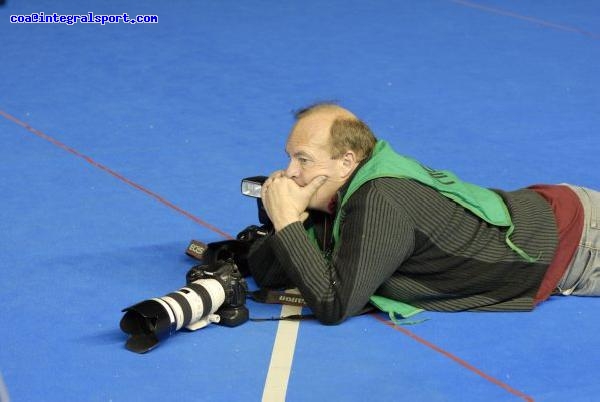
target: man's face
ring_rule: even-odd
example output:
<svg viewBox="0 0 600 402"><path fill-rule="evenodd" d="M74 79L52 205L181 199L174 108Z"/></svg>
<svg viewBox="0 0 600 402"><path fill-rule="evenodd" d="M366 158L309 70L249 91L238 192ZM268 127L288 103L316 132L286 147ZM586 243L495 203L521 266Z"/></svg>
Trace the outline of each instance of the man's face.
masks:
<svg viewBox="0 0 600 402"><path fill-rule="evenodd" d="M327 182L319 188L309 203L309 208L328 211L328 206L332 198L345 181L342 177L341 160L330 158L329 131L331 124L331 118L318 114L303 117L296 123L288 139L286 146L286 152L291 160L285 172L286 176L294 180L298 185L303 187L319 176L327 176Z"/></svg>

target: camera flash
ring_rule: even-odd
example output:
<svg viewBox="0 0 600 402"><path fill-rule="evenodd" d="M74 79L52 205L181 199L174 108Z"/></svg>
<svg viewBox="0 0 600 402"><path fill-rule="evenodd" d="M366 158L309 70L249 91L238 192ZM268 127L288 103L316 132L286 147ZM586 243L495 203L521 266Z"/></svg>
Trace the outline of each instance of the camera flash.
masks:
<svg viewBox="0 0 600 402"><path fill-rule="evenodd" d="M254 177L248 178L242 180L241 186L241 190L242 194L248 196L256 198L260 198L261 194L262 182L263 184L265 179L266 181L266 177Z"/></svg>

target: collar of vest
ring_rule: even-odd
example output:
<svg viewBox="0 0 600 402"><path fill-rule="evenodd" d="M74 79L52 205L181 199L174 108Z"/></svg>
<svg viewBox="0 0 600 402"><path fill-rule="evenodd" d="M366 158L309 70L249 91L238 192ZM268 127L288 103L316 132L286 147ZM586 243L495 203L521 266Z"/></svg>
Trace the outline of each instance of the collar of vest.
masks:
<svg viewBox="0 0 600 402"><path fill-rule="evenodd" d="M342 201L344 199L347 192L356 175L367 162L371 159L373 155L372 155L367 158L361 161L356 168L347 181L338 190L332 202L335 207L331 210L331 214L336 215L339 211L341 207Z"/></svg>

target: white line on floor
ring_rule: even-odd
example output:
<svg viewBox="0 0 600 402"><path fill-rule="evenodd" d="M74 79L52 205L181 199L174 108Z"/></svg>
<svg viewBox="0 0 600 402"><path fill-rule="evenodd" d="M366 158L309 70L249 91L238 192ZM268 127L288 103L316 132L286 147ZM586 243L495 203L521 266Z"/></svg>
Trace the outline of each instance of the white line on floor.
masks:
<svg viewBox="0 0 600 402"><path fill-rule="evenodd" d="M287 389L295 348L299 324L299 320L283 320L279 322L272 352L271 359L263 391L262 402L280 402L285 401ZM296 306L282 305L281 316L297 315L301 313L302 307Z"/></svg>

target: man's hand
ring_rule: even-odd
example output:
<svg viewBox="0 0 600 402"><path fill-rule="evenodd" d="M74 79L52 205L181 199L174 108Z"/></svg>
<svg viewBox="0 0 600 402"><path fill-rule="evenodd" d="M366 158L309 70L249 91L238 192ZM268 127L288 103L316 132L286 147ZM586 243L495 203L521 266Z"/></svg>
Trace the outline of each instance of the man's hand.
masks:
<svg viewBox="0 0 600 402"><path fill-rule="evenodd" d="M317 176L309 183L306 186L302 187L286 176L284 171L276 171L266 180L262 187L261 196L264 206L277 232L291 223L299 221L304 221L308 216L307 208L311 199L317 190L324 184L327 179L325 176Z"/></svg>

